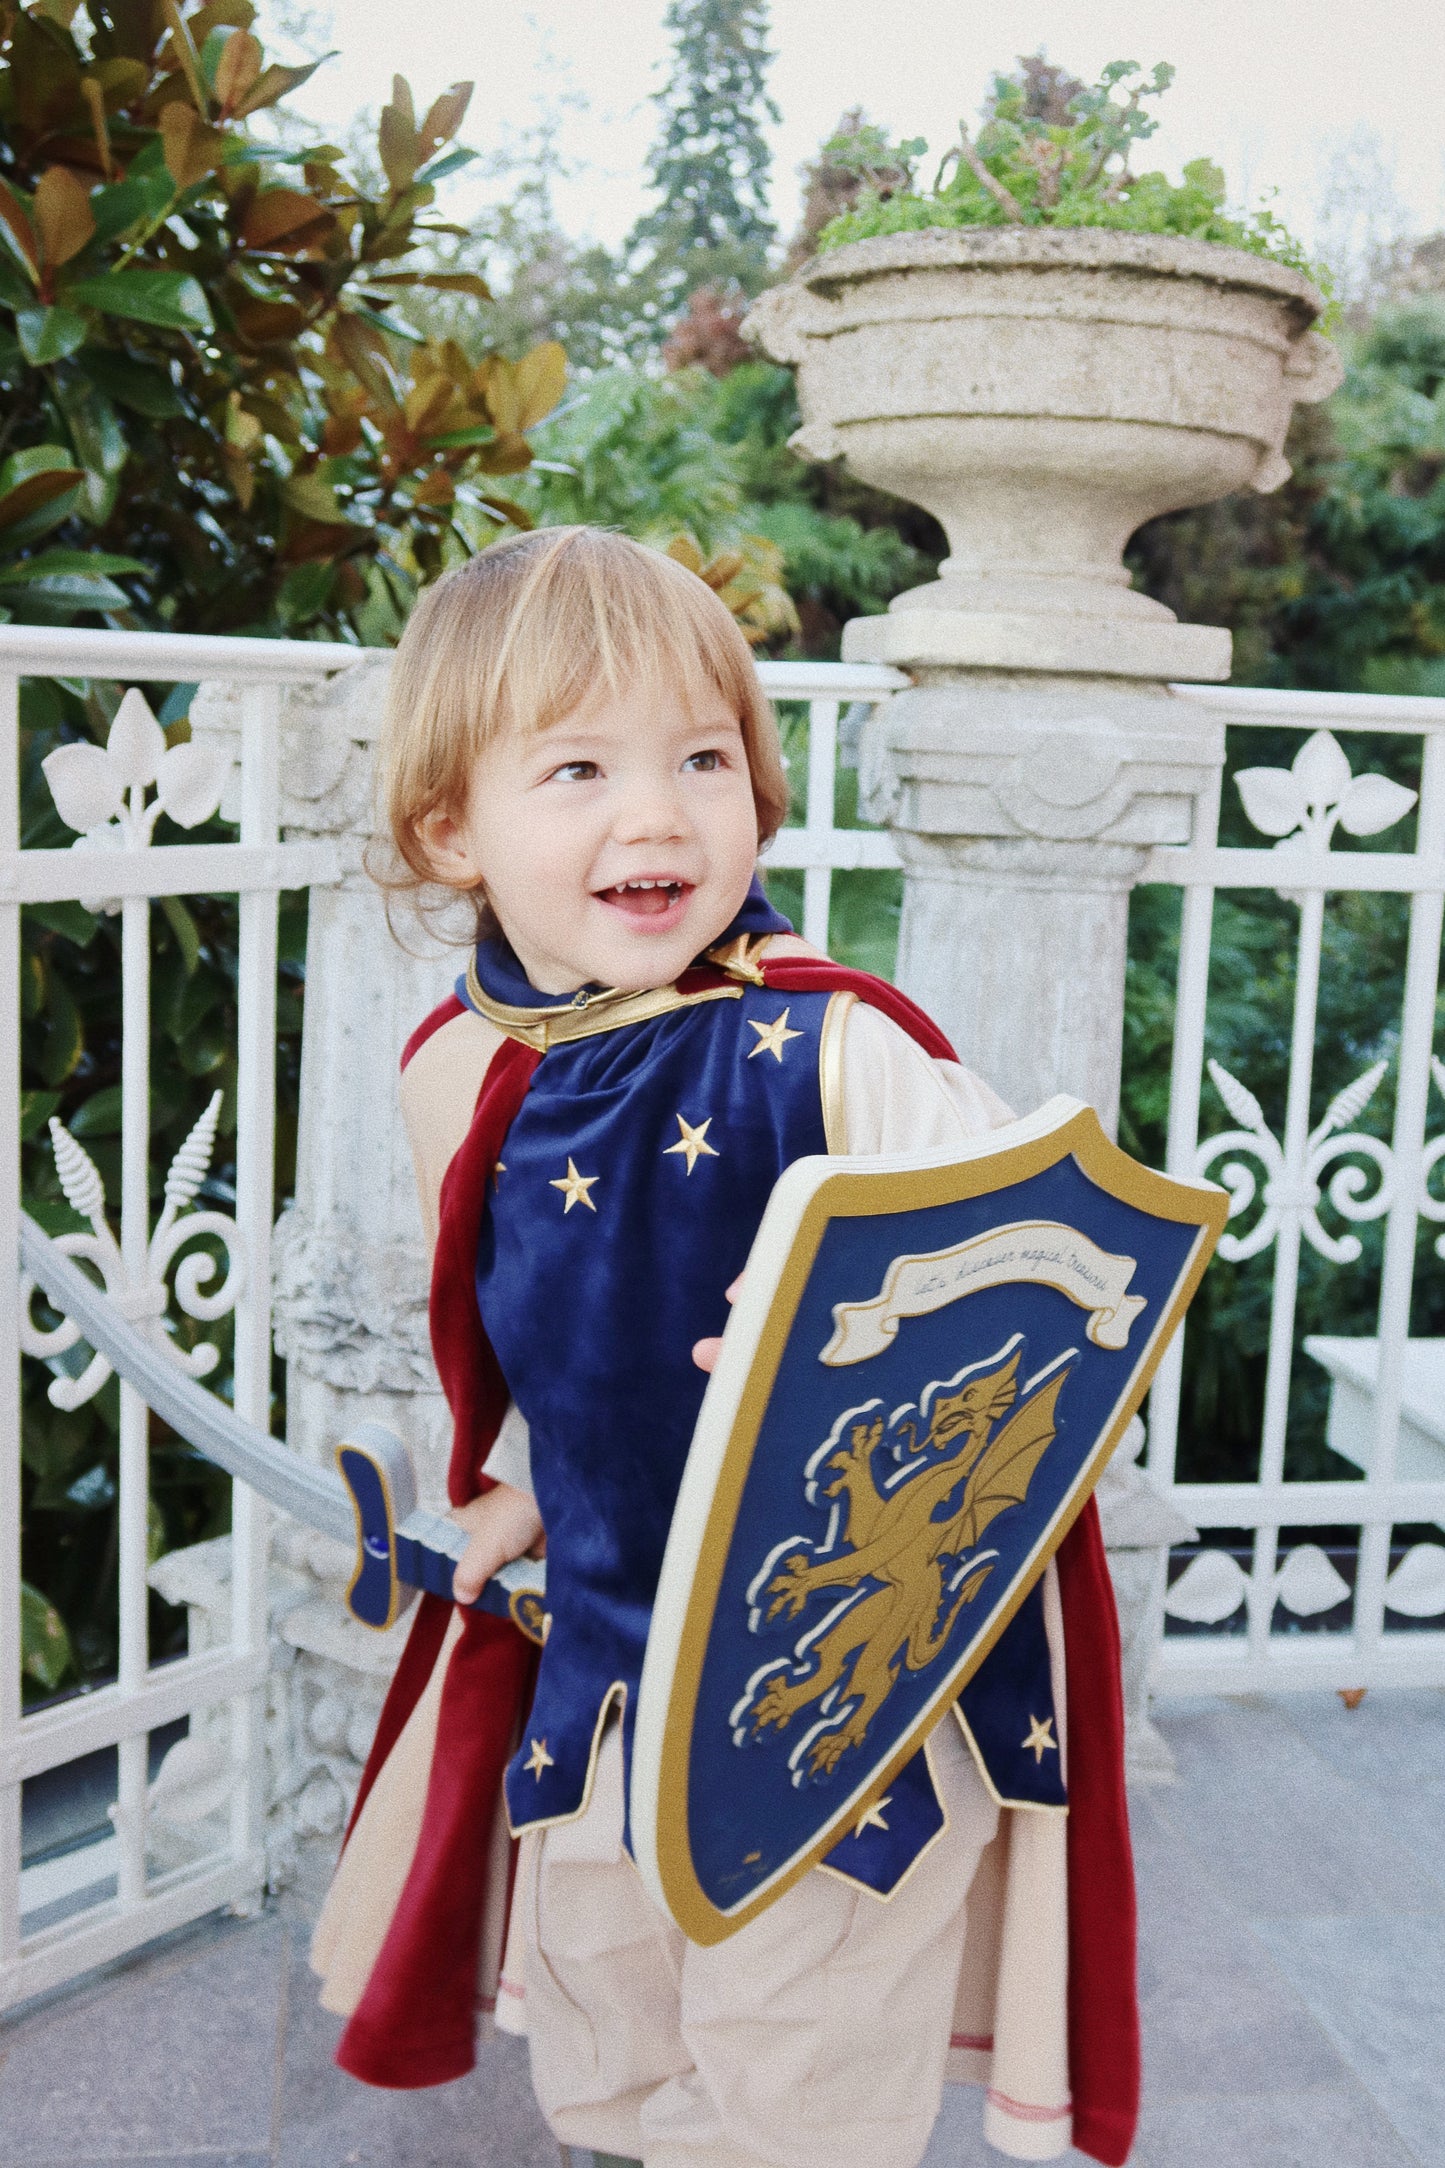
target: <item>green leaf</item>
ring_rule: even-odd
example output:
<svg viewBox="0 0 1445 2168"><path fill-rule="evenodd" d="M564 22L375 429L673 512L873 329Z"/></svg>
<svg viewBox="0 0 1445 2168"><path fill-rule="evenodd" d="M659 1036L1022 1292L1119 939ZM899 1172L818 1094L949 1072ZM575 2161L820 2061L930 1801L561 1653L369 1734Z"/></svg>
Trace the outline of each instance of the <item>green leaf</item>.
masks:
<svg viewBox="0 0 1445 2168"><path fill-rule="evenodd" d="M27 308L16 312L15 323L21 351L33 367L46 366L73 353L85 342L88 327L83 317L63 306Z"/></svg>
<svg viewBox="0 0 1445 2168"><path fill-rule="evenodd" d="M27 564L0 571L0 590L8 594L16 592L93 609L131 609L131 598L111 581L101 576L71 572L54 572L33 574Z"/></svg>
<svg viewBox="0 0 1445 2168"><path fill-rule="evenodd" d="M57 394L77 455L87 471L81 511L94 525L104 524L114 509L120 478L127 456L127 445L120 419L112 403L87 380L67 372L66 380L57 385Z"/></svg>
<svg viewBox="0 0 1445 2168"><path fill-rule="evenodd" d="M41 1131L60 1104L60 1093L29 1090L21 1093L20 1133L22 1141L27 1141Z"/></svg>
<svg viewBox="0 0 1445 2168"><path fill-rule="evenodd" d="M13 452L0 468L0 492L7 491L36 475L74 469L70 453L62 445L43 443Z"/></svg>
<svg viewBox="0 0 1445 2168"><path fill-rule="evenodd" d="M119 1134L122 1122L122 1093L119 1085L103 1088L92 1094L76 1111L67 1125L72 1134L79 1137L90 1137Z"/></svg>
<svg viewBox="0 0 1445 2168"><path fill-rule="evenodd" d="M110 315L174 330L210 332L215 326L205 294L198 281L189 274L138 270L114 271L104 278L78 281L66 289L66 297Z"/></svg>
<svg viewBox="0 0 1445 2168"><path fill-rule="evenodd" d="M89 572L100 576L123 574L145 574L150 568L140 559L109 552L54 548L26 560L20 567L0 567L0 581L8 581L18 571L26 575Z"/></svg>
<svg viewBox="0 0 1445 2168"><path fill-rule="evenodd" d="M476 427L434 435L428 435L424 440L430 448L457 449L483 445L493 441L498 433L491 425L481 425Z"/></svg>
<svg viewBox="0 0 1445 2168"><path fill-rule="evenodd" d="M7 552L23 548L71 515L84 474L72 464L71 455L52 446L42 446L11 457L0 470L0 537Z"/></svg>
<svg viewBox="0 0 1445 2168"><path fill-rule="evenodd" d="M78 902L59 901L27 906L29 920L83 948L92 939L98 924L97 916Z"/></svg>
<svg viewBox="0 0 1445 2168"><path fill-rule="evenodd" d="M415 177L417 183L435 184L474 160L478 154L473 150L458 146L440 155L420 169Z"/></svg>
<svg viewBox="0 0 1445 2168"><path fill-rule="evenodd" d="M34 288L6 256L0 255L0 302L12 308L33 307L35 302Z"/></svg>
<svg viewBox="0 0 1445 2168"><path fill-rule="evenodd" d="M182 970L188 979L195 971L200 960L201 938L196 921L183 901L179 897L165 896L160 899L162 911L176 939L181 954Z"/></svg>
<svg viewBox="0 0 1445 2168"><path fill-rule="evenodd" d="M184 401L163 371L125 355L91 345L80 357L79 367L96 387L110 399L148 419L165 420L185 412Z"/></svg>
<svg viewBox="0 0 1445 2168"><path fill-rule="evenodd" d="M71 1666L72 1656L70 1641L65 1625L56 1607L29 1583L21 1582L21 1669L26 1676L48 1690L57 1688Z"/></svg>
<svg viewBox="0 0 1445 2168"><path fill-rule="evenodd" d="M389 315L385 315L353 302L349 312L383 332L417 345L427 345L427 336L403 321Z"/></svg>
<svg viewBox="0 0 1445 2168"><path fill-rule="evenodd" d="M95 192L90 201L96 224L96 240L102 243L115 239L133 227L154 219L172 199L173 184L164 168L153 174L138 173L133 163L125 181Z"/></svg>

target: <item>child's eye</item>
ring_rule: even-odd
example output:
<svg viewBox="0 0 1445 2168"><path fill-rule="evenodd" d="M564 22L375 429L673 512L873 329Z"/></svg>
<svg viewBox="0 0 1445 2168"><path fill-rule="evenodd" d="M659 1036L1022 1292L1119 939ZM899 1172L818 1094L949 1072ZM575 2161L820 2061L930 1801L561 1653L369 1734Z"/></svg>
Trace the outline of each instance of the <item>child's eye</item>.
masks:
<svg viewBox="0 0 1445 2168"><path fill-rule="evenodd" d="M683 764L685 770L693 770L699 772L714 772L724 765L724 755L718 749L708 749L691 755Z"/></svg>
<svg viewBox="0 0 1445 2168"><path fill-rule="evenodd" d="M550 773L547 780L584 781L595 779L600 772L597 763L589 760L576 760L561 765Z"/></svg>

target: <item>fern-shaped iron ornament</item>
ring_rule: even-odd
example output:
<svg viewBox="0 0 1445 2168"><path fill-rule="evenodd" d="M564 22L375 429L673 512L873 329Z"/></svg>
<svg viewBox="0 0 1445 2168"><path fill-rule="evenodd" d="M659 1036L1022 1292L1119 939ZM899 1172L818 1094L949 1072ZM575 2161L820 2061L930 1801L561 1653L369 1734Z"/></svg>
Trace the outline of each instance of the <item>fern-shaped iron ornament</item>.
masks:
<svg viewBox="0 0 1445 2168"><path fill-rule="evenodd" d="M222 1095L217 1091L173 1158L165 1183L165 1203L148 1245L144 1273L133 1278L107 1219L103 1177L84 1147L55 1117L49 1125L57 1174L68 1205L91 1229L59 1235L55 1243L65 1254L91 1266L116 1304L190 1375L200 1379L215 1370L220 1351L207 1341L187 1350L180 1348L165 1322L172 1300L186 1316L211 1323L234 1309L245 1278L238 1229L233 1217L213 1210L189 1210L207 1177L213 1153ZM94 1397L111 1375L111 1364L97 1352L76 1375L64 1360L82 1339L80 1329L67 1318L51 1329L37 1325L32 1312L36 1283L26 1275L21 1282L20 1340L23 1352L48 1362L55 1373L47 1393L53 1406L72 1411ZM210 1247L195 1250L175 1263L184 1246L203 1235L215 1239L224 1251L225 1271L217 1286L218 1262Z"/></svg>

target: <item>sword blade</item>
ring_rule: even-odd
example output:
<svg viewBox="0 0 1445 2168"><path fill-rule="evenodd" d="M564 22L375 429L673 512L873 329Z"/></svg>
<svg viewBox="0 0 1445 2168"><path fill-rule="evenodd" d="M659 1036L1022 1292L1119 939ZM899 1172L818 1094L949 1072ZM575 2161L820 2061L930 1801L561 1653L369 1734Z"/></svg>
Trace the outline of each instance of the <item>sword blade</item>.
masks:
<svg viewBox="0 0 1445 2168"><path fill-rule="evenodd" d="M56 1309L78 1326L86 1339L174 1430L202 1454L297 1520L349 1545L359 1538L357 1491L338 1474L303 1461L182 1371L171 1355L135 1327L119 1307L22 1211L20 1215L20 1256L24 1271L41 1287ZM467 1546L466 1532L454 1522L415 1507L414 1492L403 1500L397 1525L385 1525L385 1541L394 1551L396 1580L450 1599L454 1567ZM472 1607L512 1618L533 1640L540 1640L545 1571L541 1562L519 1559L489 1581ZM395 1470L410 1465L400 1439L367 1424L356 1435L390 1443L386 1462ZM367 1530L360 1529L363 1552Z"/></svg>

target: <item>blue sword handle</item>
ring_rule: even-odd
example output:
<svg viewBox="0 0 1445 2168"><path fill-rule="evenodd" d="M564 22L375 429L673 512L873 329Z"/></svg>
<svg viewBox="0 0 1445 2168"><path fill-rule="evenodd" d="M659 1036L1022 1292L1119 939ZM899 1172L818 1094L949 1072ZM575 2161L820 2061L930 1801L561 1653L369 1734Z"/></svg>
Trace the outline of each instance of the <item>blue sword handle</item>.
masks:
<svg viewBox="0 0 1445 2168"><path fill-rule="evenodd" d="M346 1598L353 1617L368 1627L385 1631L408 1609L419 1589L452 1601L454 1571L469 1542L465 1531L452 1520L417 1507L414 1470L402 1440L382 1425L358 1424L336 1449L337 1465L353 1501L357 1527L357 1566ZM509 1619L540 1647L546 1635L545 1563L524 1558L500 1569L470 1607Z"/></svg>

